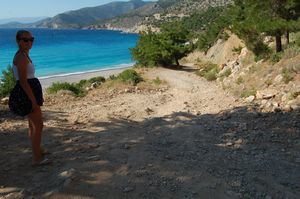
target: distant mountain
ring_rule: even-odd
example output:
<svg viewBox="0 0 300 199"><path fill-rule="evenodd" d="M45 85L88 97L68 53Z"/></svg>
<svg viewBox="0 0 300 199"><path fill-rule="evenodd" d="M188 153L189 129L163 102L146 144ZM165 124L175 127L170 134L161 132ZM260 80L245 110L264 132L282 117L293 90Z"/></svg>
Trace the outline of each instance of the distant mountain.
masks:
<svg viewBox="0 0 300 199"><path fill-rule="evenodd" d="M48 17L21 17L19 18L12 18L0 19L0 25L4 24L13 23L11 22L24 24L33 23L39 21Z"/></svg>
<svg viewBox="0 0 300 199"><path fill-rule="evenodd" d="M131 32L139 32L141 27L143 28L159 26L159 24L176 19L180 19L196 12L204 12L208 7L225 6L232 3L234 0L160 0L153 2L145 2L141 0L132 0L127 2L118 2L118 1L95 7L88 7L73 11L69 11L64 13L59 14L51 18L44 19L38 22L30 24L25 24L13 23L2 25L0 27L16 27L46 28L73 28L96 29L102 28L128 31Z"/></svg>
<svg viewBox="0 0 300 199"><path fill-rule="evenodd" d="M17 22L11 22L9 23L8 23L0 25L0 28L28 28L29 25L27 24L25 24Z"/></svg>
<svg viewBox="0 0 300 199"><path fill-rule="evenodd" d="M94 24L94 25L102 27L105 27L105 25L110 24L115 27L128 28L138 25L143 21L150 16L155 15L153 14L163 12L163 9L156 3L150 3L148 4L143 6L137 9L131 11L125 14L109 19L96 23L98 24Z"/></svg>
<svg viewBox="0 0 300 199"><path fill-rule="evenodd" d="M100 28L117 29L126 31L131 32L138 32L141 30L145 30L145 28L150 26L154 27L162 23L176 19L180 19L184 17L188 16L196 12L201 12L205 11L208 7L225 6L232 3L234 0L159 0L157 1L139 8L122 15L103 21L97 23L89 27L94 28Z"/></svg>
<svg viewBox="0 0 300 199"><path fill-rule="evenodd" d="M151 3L152 2L145 2L141 0L132 0L127 2L113 2L103 5L95 7L91 7L83 8L78 10L66 12L55 16L51 18L48 18L32 25L32 27L45 28L81 28L85 26L101 22L101 21L121 15Z"/></svg>

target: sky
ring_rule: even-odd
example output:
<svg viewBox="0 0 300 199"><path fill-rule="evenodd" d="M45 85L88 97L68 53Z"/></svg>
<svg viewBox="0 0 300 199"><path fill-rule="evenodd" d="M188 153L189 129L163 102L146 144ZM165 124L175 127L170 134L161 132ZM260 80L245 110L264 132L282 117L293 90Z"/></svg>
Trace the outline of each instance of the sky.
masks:
<svg viewBox="0 0 300 199"><path fill-rule="evenodd" d="M0 0L0 19L14 18L29 17L52 17L56 15L67 11L80 9L80 8L97 6L116 1L130 1L128 0ZM151 1L149 0L143 0L146 1Z"/></svg>

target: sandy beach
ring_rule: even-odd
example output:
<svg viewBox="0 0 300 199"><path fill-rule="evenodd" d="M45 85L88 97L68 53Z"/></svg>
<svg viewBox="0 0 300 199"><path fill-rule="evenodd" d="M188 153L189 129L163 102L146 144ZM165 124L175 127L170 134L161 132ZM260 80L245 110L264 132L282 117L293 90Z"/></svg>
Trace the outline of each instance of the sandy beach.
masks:
<svg viewBox="0 0 300 199"><path fill-rule="evenodd" d="M102 76L106 78L110 76L110 75L114 75L118 74L123 71L132 67L133 66L127 66L129 67L124 67L112 69L105 69L101 70L84 72L76 74L59 75L48 77L44 77L39 78L42 85L43 89L45 89L52 85L52 83L59 82L66 82L70 83L79 82L80 80L94 78L92 77Z"/></svg>

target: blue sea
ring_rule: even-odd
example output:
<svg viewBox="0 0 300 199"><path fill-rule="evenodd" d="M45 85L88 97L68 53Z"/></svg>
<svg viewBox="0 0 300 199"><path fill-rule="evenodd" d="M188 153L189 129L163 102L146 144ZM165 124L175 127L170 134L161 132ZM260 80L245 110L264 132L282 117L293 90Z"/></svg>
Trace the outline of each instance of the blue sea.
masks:
<svg viewBox="0 0 300 199"><path fill-rule="evenodd" d="M33 46L30 52L30 56L36 68L36 76L40 78L45 78L55 76L59 76L82 73L107 69L121 68L130 66L134 64L129 49L135 46L138 38L138 34L125 34L119 31L99 30L82 30L66 29L62 30L46 29L29 29L35 38ZM17 29L0 29L0 71L7 68L7 66L12 64L13 57L18 48L15 40L15 36Z"/></svg>

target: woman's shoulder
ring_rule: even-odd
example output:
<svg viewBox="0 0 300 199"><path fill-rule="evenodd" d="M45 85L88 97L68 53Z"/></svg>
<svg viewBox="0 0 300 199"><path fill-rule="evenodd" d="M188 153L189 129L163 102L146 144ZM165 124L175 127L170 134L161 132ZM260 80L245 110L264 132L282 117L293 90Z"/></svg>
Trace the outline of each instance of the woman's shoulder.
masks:
<svg viewBox="0 0 300 199"><path fill-rule="evenodd" d="M24 53L18 52L17 52L14 57L13 61L14 65L18 65L20 63L27 63L28 62L27 59L26 55Z"/></svg>

